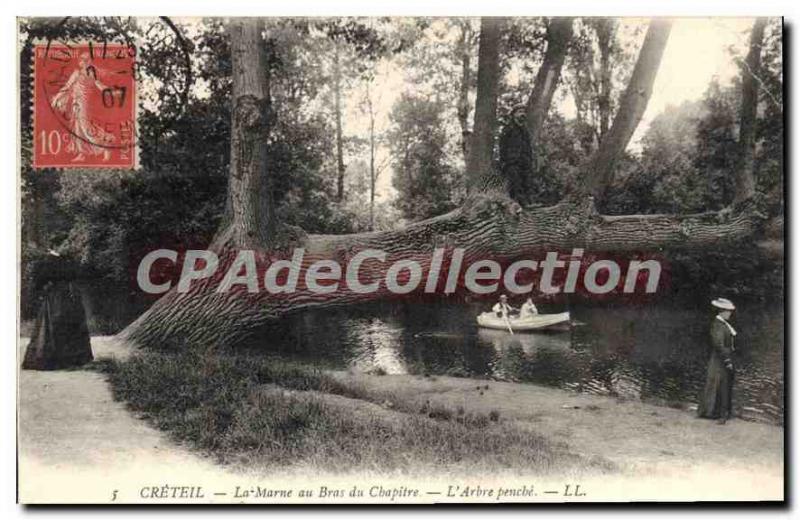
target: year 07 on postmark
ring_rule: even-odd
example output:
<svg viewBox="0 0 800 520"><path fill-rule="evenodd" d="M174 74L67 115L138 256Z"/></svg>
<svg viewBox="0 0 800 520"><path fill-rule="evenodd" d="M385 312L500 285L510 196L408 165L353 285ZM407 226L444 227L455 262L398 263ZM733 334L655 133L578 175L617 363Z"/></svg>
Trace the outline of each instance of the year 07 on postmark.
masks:
<svg viewBox="0 0 800 520"><path fill-rule="evenodd" d="M136 132L136 110L137 104L135 70L136 47L130 45L109 43L53 44L37 44L34 49L33 144L33 166L39 168L119 168L132 169L137 167Z"/></svg>

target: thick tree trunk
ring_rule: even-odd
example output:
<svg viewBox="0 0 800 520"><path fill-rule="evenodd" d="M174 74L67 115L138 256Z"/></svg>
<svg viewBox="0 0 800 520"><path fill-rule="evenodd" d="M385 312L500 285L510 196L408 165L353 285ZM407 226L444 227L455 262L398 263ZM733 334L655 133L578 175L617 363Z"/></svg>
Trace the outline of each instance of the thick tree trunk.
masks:
<svg viewBox="0 0 800 520"><path fill-rule="evenodd" d="M646 109L672 25L670 20L654 18L649 27L629 83L621 99L613 123L585 171L586 185L596 200L601 200L608 186L613 182L616 161L627 146Z"/></svg>
<svg viewBox="0 0 800 520"><path fill-rule="evenodd" d="M468 18L461 21L461 38L459 44L459 49L461 56L461 77L459 87L459 92L457 106L457 114L461 131L461 148L465 163L468 161L468 146L470 133L468 120L470 111L469 96L469 90L471 79L472 35L471 21Z"/></svg>
<svg viewBox="0 0 800 520"><path fill-rule="evenodd" d="M345 167L343 155L342 115L341 98L341 69L338 43L334 43L333 78L334 99L336 142L337 174L337 201L342 201L344 197L344 185Z"/></svg>
<svg viewBox="0 0 800 520"><path fill-rule="evenodd" d="M232 62L232 99L231 155L227 202L224 218L210 248L219 255L221 264L230 263L238 250L249 249L263 251L278 247L278 238L285 239L286 233L280 230L275 219L270 179L268 174L266 145L271 125L271 114L268 70L265 45L262 35L263 22L256 18L237 18L232 20L229 28ZM238 318L234 315L243 303L234 293L217 293L214 289L220 278L204 280L193 286L190 292L179 294L173 290L162 298L122 333L119 337L144 345L156 347L197 339L202 331L208 334L210 330L197 321L205 320L210 324L227 320L232 323ZM226 318L220 319L216 312L225 312ZM210 341L215 334L209 334Z"/></svg>
<svg viewBox="0 0 800 520"><path fill-rule="evenodd" d="M756 139L755 140L758 102L758 79L761 67L761 52L766 22L766 18L757 18L751 32L748 54L742 68L742 95L740 117L739 152L741 154L735 170L735 193L734 202L738 203L750 198L755 194L754 163Z"/></svg>
<svg viewBox="0 0 800 520"><path fill-rule="evenodd" d="M434 248L465 249L464 266L475 260L490 258L500 262L540 254L545 251L569 251L573 247L582 247L590 251L642 252L671 248L684 250L707 249L736 244L751 235L760 218L753 212L687 215L638 215L615 217L597 215L588 199L581 204L561 203L551 207L525 210L504 195L478 195L471 204L445 215L417 223L400 230L350 235L311 235L298 240L293 246L306 248L300 280L310 264L322 259L333 259L343 266L359 251L373 249L385 251L387 262L368 261L361 265L359 281L364 284L383 280L389 265L400 258L419 261L426 281ZM341 289L329 294L316 294L301 288L291 294L248 293L244 290L222 294L214 291L223 273L219 272L215 278L192 287L190 292L183 294L171 291L122 333L122 337L138 345L162 347L233 345L248 338L256 329L285 314L311 309L374 301L392 296L382 283L379 291L363 294ZM442 294L443 285L440 279L438 294Z"/></svg>
<svg viewBox="0 0 800 520"><path fill-rule="evenodd" d="M552 102L552 99L557 88L572 34L573 18L555 18L550 21L547 31L547 46L544 58L535 78L533 89L527 104L526 113L526 126L531 142L531 148L535 155L538 148L538 137Z"/></svg>
<svg viewBox="0 0 800 520"><path fill-rule="evenodd" d="M467 185L470 192L480 191L488 179L494 179L492 160L496 120L497 98L500 67L499 60L499 51L501 31L504 24L504 19L483 17L481 21L477 83L477 94L473 128L469 146L466 168Z"/></svg>
<svg viewBox="0 0 800 520"><path fill-rule="evenodd" d="M263 247L271 243L276 229L272 194L267 167L267 139L269 134L271 116L268 72L264 43L261 34L264 25L256 18L240 18L231 22L230 31L233 78L233 97L230 173L225 217L212 246L215 250L221 250L227 247Z"/></svg>

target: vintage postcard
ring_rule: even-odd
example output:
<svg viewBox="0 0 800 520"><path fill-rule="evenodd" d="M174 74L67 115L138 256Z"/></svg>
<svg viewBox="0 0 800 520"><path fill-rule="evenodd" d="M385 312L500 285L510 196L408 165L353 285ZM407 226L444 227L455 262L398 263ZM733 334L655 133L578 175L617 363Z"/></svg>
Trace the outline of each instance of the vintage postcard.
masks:
<svg viewBox="0 0 800 520"><path fill-rule="evenodd" d="M570 504L582 502L781 502L785 500L784 149L783 22L782 18L424 17L222 17L82 17L17 19L19 188L18 501L24 504Z"/></svg>

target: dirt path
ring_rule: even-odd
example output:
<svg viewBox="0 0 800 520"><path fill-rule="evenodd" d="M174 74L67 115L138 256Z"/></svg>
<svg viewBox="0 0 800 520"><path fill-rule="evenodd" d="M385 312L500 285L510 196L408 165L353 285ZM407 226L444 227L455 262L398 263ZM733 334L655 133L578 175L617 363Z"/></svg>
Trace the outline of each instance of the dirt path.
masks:
<svg viewBox="0 0 800 520"><path fill-rule="evenodd" d="M636 400L620 400L535 385L473 380L454 377L382 376L337 372L337 377L375 392L386 392L405 402L411 402L420 407L427 401L453 408L462 407L467 411L487 414L496 410L504 420L513 420L553 440L566 442L575 452L605 457L619 465L624 472L657 473L663 470L695 470L699 465L706 464L752 470L765 476L780 477L783 471L783 429L773 425L737 420L719 426L715 421L697 419L693 413L649 404Z"/></svg>
<svg viewBox="0 0 800 520"><path fill-rule="evenodd" d="M371 376L339 372L336 376L420 405L426 400L464 407L469 411L499 411L503 420L513 420L554 440L566 442L574 452L606 457L622 467L619 475L582 478L581 483L593 491L585 499L620 500L630 497L679 500L706 498L779 499L783 496L783 430L779 427L736 420L724 426L693 418L689 413L637 402L618 402L610 398L576 394L543 387L443 377ZM309 487L308 472L332 487L351 488L355 478L345 475L321 475L312 468L296 468L288 473L269 476L231 472L175 443L115 402L102 375L86 370L45 372L19 371L19 497L23 503L38 502L147 502L148 488L166 485L202 486L205 498L196 501L245 501L235 495L235 487L271 482L284 487ZM91 339L95 358L128 356L128 351L109 337L96 337ZM499 475L481 477L472 484L519 485L532 483L531 476ZM369 483L420 485L420 477L359 475L358 480ZM431 489L440 489L454 480L452 476L422 478ZM475 389L488 383L489 389ZM563 487L563 480L553 484Z"/></svg>
<svg viewBox="0 0 800 520"><path fill-rule="evenodd" d="M191 467L196 471L214 473L218 471L212 463L171 442L166 436L135 417L120 403L114 401L109 386L101 374L83 370L55 371L38 371L20 370L18 379L19 477L19 496L22 503L46 497L48 502L98 501L105 502L112 500L113 491L128 488L131 481L144 477L145 481L156 478L153 485L185 476L181 468ZM95 358L124 357L128 354L108 337L94 337L91 342ZM27 344L27 337L20 342Z"/></svg>

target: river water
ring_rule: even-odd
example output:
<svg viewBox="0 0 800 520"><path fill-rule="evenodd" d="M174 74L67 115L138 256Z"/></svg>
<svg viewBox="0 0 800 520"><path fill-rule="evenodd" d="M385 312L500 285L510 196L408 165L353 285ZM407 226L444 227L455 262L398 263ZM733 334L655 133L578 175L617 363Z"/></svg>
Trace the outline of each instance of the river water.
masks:
<svg viewBox="0 0 800 520"><path fill-rule="evenodd" d="M474 316L488 309L489 303L475 304L407 304L387 303L302 314L267 332L261 342L270 353L326 367L384 374L441 375L484 378L523 383L534 383L626 399L640 399L660 405L694 410L705 376L711 308L655 304L624 306L539 305L540 313L571 311L572 325L562 332L515 333L477 328ZM737 416L746 419L783 424L784 353L783 303L740 306L733 321L739 333L736 339L736 377L734 401Z"/></svg>

